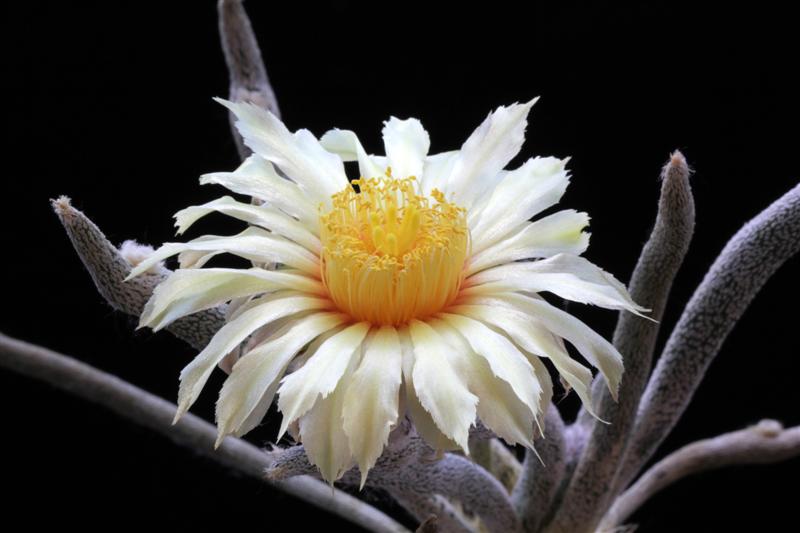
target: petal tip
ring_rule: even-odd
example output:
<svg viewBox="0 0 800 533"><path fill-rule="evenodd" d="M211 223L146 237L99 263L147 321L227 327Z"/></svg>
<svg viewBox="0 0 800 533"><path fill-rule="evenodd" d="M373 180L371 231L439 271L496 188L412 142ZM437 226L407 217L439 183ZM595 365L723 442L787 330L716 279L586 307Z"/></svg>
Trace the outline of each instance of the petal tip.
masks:
<svg viewBox="0 0 800 533"><path fill-rule="evenodd" d="M231 110L236 106L236 104L224 98L220 97L212 97L212 100L217 103L222 105Z"/></svg>

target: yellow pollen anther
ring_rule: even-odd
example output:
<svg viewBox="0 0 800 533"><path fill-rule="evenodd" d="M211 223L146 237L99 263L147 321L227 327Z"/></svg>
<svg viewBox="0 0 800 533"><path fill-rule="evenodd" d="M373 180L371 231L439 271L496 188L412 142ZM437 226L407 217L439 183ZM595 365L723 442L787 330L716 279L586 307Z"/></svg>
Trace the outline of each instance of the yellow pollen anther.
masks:
<svg viewBox="0 0 800 533"><path fill-rule="evenodd" d="M386 239L386 253L396 257L399 253L397 238L394 233L389 233Z"/></svg>
<svg viewBox="0 0 800 533"><path fill-rule="evenodd" d="M372 236L373 242L376 248L380 248L384 246L385 240L385 233L382 227L372 227Z"/></svg>
<svg viewBox="0 0 800 533"><path fill-rule="evenodd" d="M334 303L342 310L356 319L383 325L400 325L414 318L422 318L442 310L456 298L463 278L463 267L469 251L469 238L464 209L447 202L441 192L434 190L431 194L433 200L418 193L416 178L395 179L391 177L391 169L387 166L386 177L353 180L359 187L359 194L351 186L333 196L333 209L321 215L322 265L322 278Z"/></svg>
<svg viewBox="0 0 800 533"><path fill-rule="evenodd" d="M386 214L387 224L390 228L394 228L397 223L397 208L395 204L389 204L385 210Z"/></svg>

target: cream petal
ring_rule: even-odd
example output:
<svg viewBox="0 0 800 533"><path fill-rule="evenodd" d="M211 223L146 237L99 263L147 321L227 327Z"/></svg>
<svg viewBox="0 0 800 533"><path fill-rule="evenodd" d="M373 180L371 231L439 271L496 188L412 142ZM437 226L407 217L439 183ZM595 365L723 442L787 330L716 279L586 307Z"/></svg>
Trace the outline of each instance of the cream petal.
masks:
<svg viewBox="0 0 800 533"><path fill-rule="evenodd" d="M490 313L499 313L503 307L515 309L528 316L533 318L554 334L573 344L589 363L599 369L606 379L610 392L615 399L623 371L623 362L622 357L614 346L578 319L566 312L555 307L543 300L516 293L499 293L489 297L469 297L464 299L464 303L484 305L491 307ZM462 306L454 308L460 313L468 313Z"/></svg>
<svg viewBox="0 0 800 533"><path fill-rule="evenodd" d="M326 332L318 336L304 348L300 354L293 360L288 370L290 372L294 372L303 367L314 354L318 351L319 347L335 334L340 332L345 327L341 327Z"/></svg>
<svg viewBox="0 0 800 533"><path fill-rule="evenodd" d="M511 445L520 444L533 448L533 437L534 411L522 402L507 382L497 377L491 368L486 358L478 355L458 332L444 320L434 319L427 322L453 347L455 356L450 359L454 367L459 374L466 377L470 391L478 396L477 415L486 426Z"/></svg>
<svg viewBox="0 0 800 533"><path fill-rule="evenodd" d="M237 118L236 125L244 140L245 144L257 154L281 168L289 178L296 182L316 202L322 203L329 208L331 204L331 196L345 188L348 184L342 161L338 156L325 150L314 136L307 130L299 130L292 134L281 121L270 112L260 107L247 102L235 103L217 98L215 100L229 109Z"/></svg>
<svg viewBox="0 0 800 533"><path fill-rule="evenodd" d="M310 410L320 397L325 398L335 389L345 370L370 329L370 323L360 322L348 327L324 342L303 367L285 377L280 385L278 406L283 416L279 437L283 435L289 425Z"/></svg>
<svg viewBox="0 0 800 533"><path fill-rule="evenodd" d="M436 331L425 323L418 320L412 320L409 324L409 331L413 346L414 359L413 372L413 383L416 395L424 409L428 412L442 433L453 440L468 454L468 438L469 428L475 421L478 398L467 389L464 377L457 374L449 362L445 353L451 349Z"/></svg>
<svg viewBox="0 0 800 533"><path fill-rule="evenodd" d="M262 201L267 204L296 219L314 236L319 236L319 209L312 204L297 184L279 176L271 164L257 156L253 155L245 161L240 169L256 158L261 163L248 166L264 166L269 169L269 173L262 172L256 173L250 167L246 173L239 170L232 172L217 172L200 176L200 185L221 185L233 192L247 195Z"/></svg>
<svg viewBox="0 0 800 533"><path fill-rule="evenodd" d="M297 184L278 175L273 165L254 153L244 161L240 167L233 172L221 172L204 174L200 179L201 184L215 184L223 186L235 193L253 197L279 209L285 213L297 219L306 226L309 231L315 235L319 235L319 212L317 207Z"/></svg>
<svg viewBox="0 0 800 533"><path fill-rule="evenodd" d="M378 177L384 175L386 164L385 158L367 154L356 134L349 130L332 129L325 133L320 140L321 145L330 152L338 154L344 161L358 161L359 167L360 177Z"/></svg>
<svg viewBox="0 0 800 533"><path fill-rule="evenodd" d="M207 236L184 243L166 243L140 263L133 269L126 280L136 277L164 259L186 251L201 252L229 253L259 263L281 263L301 270L316 277L320 276L320 267L318 257L299 245L288 240L257 228L252 227L235 236Z"/></svg>
<svg viewBox="0 0 800 533"><path fill-rule="evenodd" d="M467 296L473 294L488 294L499 291L552 292L562 298L586 304L597 305L606 309L626 310L641 316L641 311L648 311L633 301L624 285L613 276L601 269L584 258L567 254L559 254L548 259L531 262L512 263L485 270L467 279L462 295Z"/></svg>
<svg viewBox="0 0 800 533"><path fill-rule="evenodd" d="M218 212L238 219L270 231L294 241L316 255L321 252L321 244L319 238L313 234L301 223L267 204L263 205L256 205L239 202L228 196L225 196L202 205L188 207L175 214L177 234L182 234L199 219L213 212Z"/></svg>
<svg viewBox="0 0 800 533"><path fill-rule="evenodd" d="M236 318L248 310L265 302L264 298L271 296L274 292L269 294L259 294L248 297L233 300L228 306L226 313L226 323Z"/></svg>
<svg viewBox="0 0 800 533"><path fill-rule="evenodd" d="M524 104L514 104L508 107L502 106L490 114L461 146L459 159L455 162L447 183L445 193L447 197L459 205L467 208L471 207L474 200L487 191L487 187L495 185L498 173L517 155L523 144L528 112L539 98L535 98Z"/></svg>
<svg viewBox="0 0 800 533"><path fill-rule="evenodd" d="M218 268L207 269L183 269L173 272L157 286L142 312L139 327L150 326L155 332L181 317L215 306L233 299L258 293L287 289L317 296L325 296L327 292L320 281L294 273L283 271L272 271L255 268L246 270Z"/></svg>
<svg viewBox="0 0 800 533"><path fill-rule="evenodd" d="M320 143L324 149L339 156L345 162L349 162L358 161L359 152L364 151L360 141L355 133L350 130L344 130L337 128L333 128L325 133L320 139Z"/></svg>
<svg viewBox="0 0 800 533"><path fill-rule="evenodd" d="M331 484L353 465L353 455L349 447L348 438L344 431L342 423L345 396L350 387L350 379L354 365L358 359L354 356L348 365L342 378L331 393L317 401L311 410L299 419L299 431L304 448L310 462L317 466L324 480Z"/></svg>
<svg viewBox="0 0 800 533"><path fill-rule="evenodd" d="M549 358L561 376L577 394L590 413L594 414L591 396L592 371L570 357L562 343L557 340L550 331L537 322L537 315L530 315L509 306L498 305L492 298L465 299L466 304L452 307L453 311L479 320L500 330L510 337L516 345L520 347L533 365L539 360L537 356ZM548 394L552 396L552 385Z"/></svg>
<svg viewBox="0 0 800 533"><path fill-rule="evenodd" d="M249 337L235 349L230 352L218 363L218 367L230 376L234 366L242 356L254 347L269 339L274 338L286 329L287 325L301 319L310 314L319 312L313 310L298 313L290 316L278 319L260 328ZM262 304L280 298L287 296L286 291L279 291L276 293L270 293L252 299L251 302L256 301ZM226 314L226 322L231 320L246 310L242 308L240 313L238 313ZM248 309L254 306L247 306Z"/></svg>
<svg viewBox="0 0 800 533"><path fill-rule="evenodd" d="M178 254L178 263L180 269L198 269L202 267L212 258L225 252L221 250L211 251L200 249L199 243L215 240L219 236L208 235L204 235L193 240L193 243L199 246L194 246L195 249L185 250ZM260 229L248 227L238 235L243 236L254 235L256 231L260 232ZM134 277L133 272L129 276Z"/></svg>
<svg viewBox="0 0 800 533"><path fill-rule="evenodd" d="M365 484L368 471L374 466L388 440L390 430L396 424L398 417L399 392L402 379L402 353L399 337L395 327L383 326L372 334L364 344L364 354L360 364L350 379L342 409L343 428L361 473L361 488Z"/></svg>
<svg viewBox="0 0 800 533"><path fill-rule="evenodd" d="M542 388L542 392L539 398L539 417L536 421L537 426L540 430L541 434L546 437L544 433L545 423L545 418L548 407L552 401L553 391L553 386L551 377L547 368L538 356L530 354L525 354L530 362L534 370L535 375ZM521 349L520 352L525 353L525 351Z"/></svg>
<svg viewBox="0 0 800 533"><path fill-rule="evenodd" d="M260 425L272 405L279 381L278 379L265 391L261 398L246 418L241 423L238 428L228 433L221 433L225 425L220 425L219 418L217 414L218 433L217 440L214 445L218 447L226 435L231 434L239 438L245 435ZM279 378L285 373L285 368L279 370Z"/></svg>
<svg viewBox="0 0 800 533"><path fill-rule="evenodd" d="M388 162L391 167L393 177L404 178L411 176L421 178L425 161L430 145L429 135L418 120L413 118L402 120L392 116L384 125L382 132Z"/></svg>
<svg viewBox="0 0 800 533"><path fill-rule="evenodd" d="M569 184L569 173L564 169L568 159L560 159L549 157L542 158L538 157L530 159L517 169L507 172L491 193L485 207L480 211L480 216L469 220L473 244L473 254L479 253L518 228L525 222L540 212L558 202Z"/></svg>
<svg viewBox="0 0 800 533"><path fill-rule="evenodd" d="M517 396L531 411L534 416L539 416L538 410L541 387L527 358L505 337L499 334L480 322L459 314L451 313L439 313L438 316L462 335L474 352L485 358L495 376L508 383Z"/></svg>
<svg viewBox="0 0 800 533"><path fill-rule="evenodd" d="M305 311L325 308L331 305L329 299L301 296L293 296L270 301L255 307L243 313L234 320L230 321L217 332L204 350L193 359L180 373L180 383L176 421L185 413L196 400L214 368L226 355L256 330L280 318Z"/></svg>
<svg viewBox="0 0 800 533"><path fill-rule="evenodd" d="M430 414L421 404L416 394L413 379L414 357L413 345L408 327L404 326L398 330L401 344L402 358L403 386L401 390L401 403L410 417L418 434L424 439L426 443L437 451L458 449L460 445L442 433Z"/></svg>
<svg viewBox="0 0 800 533"><path fill-rule="evenodd" d="M333 312L322 312L309 315L293 321L288 328L247 352L234 366L232 372L223 385L217 405L216 415L219 432L218 443L230 432L240 436L257 426L271 405L280 380L290 362L304 346L318 336L344 323L348 318L345 314Z"/></svg>
<svg viewBox="0 0 800 533"><path fill-rule="evenodd" d="M211 259L216 256L221 255L226 252L220 251L213 252L197 251L199 252L188 250L190 251L185 251L178 254L178 269L200 269Z"/></svg>
<svg viewBox="0 0 800 533"><path fill-rule="evenodd" d="M588 214L571 210L563 210L531 223L524 223L521 229L471 257L466 273L467 277L491 267L524 259L547 258L560 253L579 255L583 253L588 246L590 234L582 231L589 223Z"/></svg>
<svg viewBox="0 0 800 533"><path fill-rule="evenodd" d="M508 174L508 171L501 171L496 177L495 181L491 186L487 188L487 192L476 198L471 207L467 211L466 216L467 228L473 228L481 218L483 212L486 208L491 198L491 193L499 182Z"/></svg>
<svg viewBox="0 0 800 533"><path fill-rule="evenodd" d="M422 193L429 196L434 189L444 192L446 188L447 181L460 154L458 150L429 155L425 160L420 183Z"/></svg>

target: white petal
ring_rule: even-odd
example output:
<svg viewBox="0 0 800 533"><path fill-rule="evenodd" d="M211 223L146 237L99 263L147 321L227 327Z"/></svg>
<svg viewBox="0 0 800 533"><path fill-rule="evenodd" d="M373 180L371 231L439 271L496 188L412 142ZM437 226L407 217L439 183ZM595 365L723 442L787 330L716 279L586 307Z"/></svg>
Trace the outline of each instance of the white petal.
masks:
<svg viewBox="0 0 800 533"><path fill-rule="evenodd" d="M234 366L232 371L222 387L216 410L216 415L219 432L219 440L229 433L234 433L239 437L258 425L271 404L280 381L288 365L300 350L313 339L345 322L348 317L342 313L324 312L309 315L293 321L290 328L247 352Z"/></svg>
<svg viewBox="0 0 800 533"><path fill-rule="evenodd" d="M538 410L541 387L535 377L533 369L527 359L508 339L492 330L482 323L467 317L451 313L440 313L439 316L462 335L470 345L473 351L486 359L494 375L509 384L516 395L531 411L534 416L539 416Z"/></svg>
<svg viewBox="0 0 800 533"><path fill-rule="evenodd" d="M569 173L564 168L568 160L549 157L541 158L528 159L521 167L507 173L492 192L485 207L481 210L479 218L470 220L470 226L473 243L473 253L477 254L518 228L525 222L540 212L558 202L569 184Z"/></svg>
<svg viewBox="0 0 800 533"><path fill-rule="evenodd" d="M471 257L466 274L468 276L491 267L524 259L547 258L560 253L579 255L585 251L589 242L589 234L582 231L589 223L589 215L571 210L563 210L531 223L524 223L521 229Z"/></svg>
<svg viewBox="0 0 800 533"><path fill-rule="evenodd" d="M352 162L358 160L359 151L363 151L363 147L355 132L348 130L344 130L337 128L333 128L325 133L320 139L320 143L324 149L339 156L345 162Z"/></svg>
<svg viewBox="0 0 800 533"><path fill-rule="evenodd" d="M280 387L278 405L283 417L279 438L286 430L289 424L303 415L314 406L320 396L324 398L334 390L356 351L360 348L361 344L370 328L370 324L362 321L343 330L324 342L303 367L284 378Z"/></svg>
<svg viewBox="0 0 800 533"><path fill-rule="evenodd" d="M455 163L459 159L460 152L457 150L454 151L444 152L427 156L425 161L420 182L423 194L430 196L433 189L437 189L443 192L446 190L446 185Z"/></svg>
<svg viewBox="0 0 800 533"><path fill-rule="evenodd" d="M623 371L622 357L614 346L582 322L570 314L555 307L545 301L515 293L501 293L492 297L476 298L465 298L466 302L492 306L491 313L498 312L503 307L511 307L536 320L554 334L565 339L575 346L582 355L605 376L610 392L615 399ZM463 314L468 312L461 305L454 309ZM540 354L550 356L550 352Z"/></svg>
<svg viewBox="0 0 800 533"><path fill-rule="evenodd" d="M537 356L549 358L561 376L575 391L589 412L594 414L591 397L592 374L590 370L571 358L561 343L544 327L538 321L538 316L530 315L509 306L498 305L493 299L466 299L469 304L454 306L452 311L466 315L491 325L505 332L519 347L523 349L532 365L539 360ZM552 386L548 394L552 396Z"/></svg>
<svg viewBox="0 0 800 533"><path fill-rule="evenodd" d="M365 343L364 355L358 368L350 379L344 401L342 418L344 431L347 435L350 449L355 457L361 473L361 486L363 487L368 472L374 465L388 441L390 431L397 421L398 415L399 391L402 378L402 354L398 332L392 326L384 326L371 335Z"/></svg>
<svg viewBox="0 0 800 533"><path fill-rule="evenodd" d="M446 351L452 349L432 327L418 320L412 320L409 325L409 332L412 340L414 357L413 376L413 383L416 395L424 409L429 413L442 433L453 440L468 454L468 437L469 427L474 423L478 398L469 391L464 378L456 373L445 355Z"/></svg>
<svg viewBox="0 0 800 533"><path fill-rule="evenodd" d="M415 359L412 341L407 327L403 327L398 330L402 351L403 387L401 391L401 403L410 417L418 434L425 440L428 445L438 451L459 449L459 445L450 438L443 434L432 418L430 413L422 406L416 393L413 378L414 361Z"/></svg>
<svg viewBox="0 0 800 533"><path fill-rule="evenodd" d="M542 392L540 396L539 409L539 418L536 422L537 426L545 437L543 430L545 427L545 418L547 410L552 400L553 390L553 384L548 370L539 357L531 354L526 354L534 370L536 377L542 388Z"/></svg>
<svg viewBox="0 0 800 533"><path fill-rule="evenodd" d="M467 208L471 207L472 203L491 186L495 184L497 175L517 154L523 145L528 112L538 98L536 98L524 104L516 104L506 107L502 106L489 115L462 145L459 158L455 163L447 184L446 196L459 205Z"/></svg>
<svg viewBox="0 0 800 533"><path fill-rule="evenodd" d="M218 255L225 254L224 250L217 250L211 251L202 249L198 246L193 246L194 249L181 251L178 255L178 260L179 268L184 269L197 269L201 268L212 258ZM259 235L264 232L260 228L248 227L237 236L242 236ZM214 241L220 237L211 235L203 235L192 240L195 245L207 241ZM130 277L134 277L135 273L131 272Z"/></svg>
<svg viewBox="0 0 800 533"><path fill-rule="evenodd" d="M179 269L200 269L211 259L216 256L224 254L224 251L219 251L209 252L204 250L198 251L186 250L178 253L178 261Z"/></svg>
<svg viewBox="0 0 800 533"><path fill-rule="evenodd" d="M353 457L349 447L348 440L342 425L344 399L350 385L350 376L357 358L354 357L336 387L331 393L317 401L309 412L299 419L299 432L307 455L310 462L318 467L324 480L332 485L353 464Z"/></svg>
<svg viewBox="0 0 800 533"><path fill-rule="evenodd" d="M142 312L139 327L148 326L157 331L177 319L233 299L258 293L287 289L324 297L327 293L321 281L294 273L283 271L271 271L257 268L245 270L240 269L210 268L208 269L181 269L174 272L157 286Z"/></svg>
<svg viewBox="0 0 800 533"><path fill-rule="evenodd" d="M300 185L310 197L328 207L331 205L331 196L343 190L348 184L342 161L338 156L327 151L320 145L318 140L307 130L299 130L293 135L281 121L268 111L250 103L235 103L216 98L215 100L225 106L237 116L236 125L244 140L245 144L257 154L281 168L288 177Z"/></svg>
<svg viewBox="0 0 800 533"><path fill-rule="evenodd" d="M204 174L200 180L200 184L217 184L225 187L233 192L257 198L300 220L315 235L319 235L319 217L318 206L311 201L306 194L297 184L278 175L272 164L254 153L244 161L241 166L233 172L223 172Z"/></svg>
<svg viewBox="0 0 800 533"><path fill-rule="evenodd" d="M228 196L225 196L202 205L189 207L180 211L174 216L176 220L177 233L181 234L199 219L213 212L219 212L268 230L291 240L301 245L314 254L319 255L321 248L320 240L305 227L305 225L278 210L267 205L256 205L239 202Z"/></svg>
<svg viewBox="0 0 800 533"><path fill-rule="evenodd" d="M330 152L338 154L344 161L358 161L360 174L361 177L378 177L384 175L386 164L385 158L367 154L356 134L349 130L332 129L325 133L320 140L321 145Z"/></svg>
<svg viewBox="0 0 800 533"><path fill-rule="evenodd" d="M413 118L402 120L392 116L384 125L382 132L388 162L392 169L392 175L397 178L405 178L411 176L422 177L423 167L430 145L429 135L418 120Z"/></svg>
<svg viewBox="0 0 800 533"><path fill-rule="evenodd" d="M320 346L335 334L340 332L345 327L340 327L328 331L318 336L304 348L300 354L293 360L289 368L289 372L294 372L304 366L308 361L318 350Z"/></svg>
<svg viewBox="0 0 800 533"><path fill-rule="evenodd" d="M539 261L507 264L486 270L467 279L462 295L483 294L500 291L551 292L562 298L582 303L596 305L607 309L626 310L641 316L640 312L646 310L634 302L623 284L612 275L604 271L584 258L567 254L561 254Z"/></svg>
<svg viewBox="0 0 800 533"><path fill-rule="evenodd" d="M534 412L520 400L509 384L495 375L486 358L476 354L460 333L443 320L435 319L427 322L455 349L454 356L450 360L457 372L466 377L470 391L478 396L477 413L482 422L496 434L512 445L519 444L533 448L533 436Z"/></svg>
<svg viewBox="0 0 800 533"><path fill-rule="evenodd" d="M226 252L259 263L281 263L301 270L316 277L320 276L320 267L318 257L299 245L288 240L257 228L252 227L235 236L206 236L184 243L165 243L157 250L133 269L126 280L137 276L148 269L153 265L169 257L186 251L199 252Z"/></svg>
<svg viewBox="0 0 800 533"><path fill-rule="evenodd" d="M316 313L319 311L306 311L278 319L258 329L236 348L230 352L217 365L225 374L230 375L234 366L242 356L254 347L266 341L277 337L287 330L289 325L304 318L310 314ZM288 296L288 291L278 291L278 292L266 294L261 296L252 298L249 303L255 302L262 304L272 300ZM241 312L226 313L226 321L230 321L237 316L246 310L241 308ZM248 309L254 307L254 305L247 305ZM233 304L229 304L229 309L232 305Z"/></svg>
<svg viewBox="0 0 800 533"><path fill-rule="evenodd" d="M218 331L203 351L194 358L180 373L179 404L176 420L194 403L214 368L226 355L257 329L280 318L305 311L330 307L330 301L323 298L293 296L271 301L246 311L234 320L229 322Z"/></svg>

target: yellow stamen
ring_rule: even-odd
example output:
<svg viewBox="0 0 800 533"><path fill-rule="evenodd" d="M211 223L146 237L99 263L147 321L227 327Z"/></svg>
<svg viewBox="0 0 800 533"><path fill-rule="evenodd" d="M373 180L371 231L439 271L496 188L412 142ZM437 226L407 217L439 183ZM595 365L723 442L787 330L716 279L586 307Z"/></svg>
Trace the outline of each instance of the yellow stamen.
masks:
<svg viewBox="0 0 800 533"><path fill-rule="evenodd" d="M382 325L400 325L414 318L423 318L441 310L455 299L463 279L463 266L468 253L469 239L464 210L446 201L443 194L435 190L431 194L435 202L417 192L415 178L395 179L387 167L386 177L358 179L353 182L359 186L360 194L349 187L333 196L333 209L321 215L322 259L322 277L332 299L339 308L356 319Z"/></svg>

